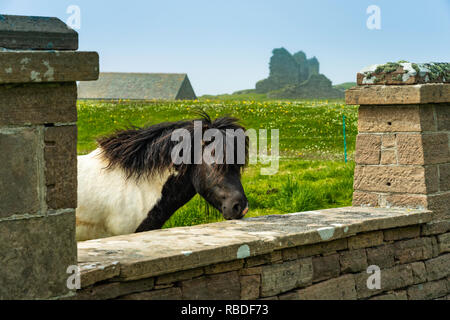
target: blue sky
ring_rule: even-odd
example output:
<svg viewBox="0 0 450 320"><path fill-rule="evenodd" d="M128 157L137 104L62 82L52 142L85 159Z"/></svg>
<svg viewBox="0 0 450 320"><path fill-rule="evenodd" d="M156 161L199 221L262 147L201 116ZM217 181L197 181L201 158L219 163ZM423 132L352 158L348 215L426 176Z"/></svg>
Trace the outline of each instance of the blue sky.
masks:
<svg viewBox="0 0 450 320"><path fill-rule="evenodd" d="M335 84L354 80L358 71L368 65L390 61L407 60L417 62L440 61L450 61L450 0L432 0L428 1L408 0L348 0L344 1L334 0L229 0L225 1L205 0L182 1L178 0L130 0L126 1L86 0L0 0L0 14L55 16L66 22L69 16L66 12L69 5L78 5L81 10L80 49L99 51L102 71L141 72L187 72L197 95L207 94L228 93L241 89L254 88L254 83L268 76L268 64L273 48L284 47L293 53L302 49L309 57L316 56L321 64L321 72L331 79ZM381 30L370 30L365 26L369 15L365 12L369 5L377 5L381 10Z"/></svg>

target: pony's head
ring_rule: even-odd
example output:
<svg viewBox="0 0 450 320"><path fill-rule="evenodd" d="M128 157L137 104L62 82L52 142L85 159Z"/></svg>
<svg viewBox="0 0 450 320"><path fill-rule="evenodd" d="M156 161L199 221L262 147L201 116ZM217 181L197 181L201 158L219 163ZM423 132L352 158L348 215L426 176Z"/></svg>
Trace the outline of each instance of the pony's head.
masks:
<svg viewBox="0 0 450 320"><path fill-rule="evenodd" d="M245 129L239 124L237 119L229 117L224 117L213 120L204 112L201 118L194 120L162 123L145 128L134 128L118 132L111 136L102 138L98 141L104 158L109 162L108 168L119 167L124 170L128 179L135 179L150 178L155 174L169 171L173 172L172 180L182 194L192 189L196 193L200 194L207 202L222 213L224 218L228 220L242 218L248 212L248 202L241 181L241 174L248 158L248 139L245 134Z"/></svg>

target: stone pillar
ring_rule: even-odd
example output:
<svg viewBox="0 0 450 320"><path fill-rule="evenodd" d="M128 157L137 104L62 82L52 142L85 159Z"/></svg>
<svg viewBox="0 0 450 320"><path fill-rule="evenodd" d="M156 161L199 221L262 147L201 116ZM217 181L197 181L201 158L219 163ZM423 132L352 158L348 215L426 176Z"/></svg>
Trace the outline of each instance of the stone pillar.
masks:
<svg viewBox="0 0 450 320"><path fill-rule="evenodd" d="M358 206L422 208L433 210L434 220L450 220L450 82L450 63L434 64L389 63L383 66L373 66L358 74L358 86L346 91L346 103L360 105L355 157L356 165L355 171L353 205Z"/></svg>
<svg viewBox="0 0 450 320"><path fill-rule="evenodd" d="M0 299L44 299L68 296L73 294L67 287L67 268L71 265L77 265L77 247L75 239L75 209L77 205L77 112L76 108L77 92L76 80L94 80L98 78L99 60L97 52L78 52L78 34L56 18L11 16L0 15Z"/></svg>

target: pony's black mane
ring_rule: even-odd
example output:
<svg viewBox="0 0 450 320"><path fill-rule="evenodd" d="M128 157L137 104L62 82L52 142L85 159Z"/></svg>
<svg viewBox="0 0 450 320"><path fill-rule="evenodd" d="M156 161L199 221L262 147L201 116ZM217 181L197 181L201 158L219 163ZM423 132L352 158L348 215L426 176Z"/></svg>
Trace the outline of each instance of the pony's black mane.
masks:
<svg viewBox="0 0 450 320"><path fill-rule="evenodd" d="M238 119L231 117L223 117L213 120L205 113L201 113L202 117L198 119L173 122L165 122L143 128L135 127L121 131L116 131L114 134L98 139L98 143L101 148L102 155L108 162L108 169L119 167L124 170L128 178L133 177L138 179L144 176L148 176L168 169L175 168L178 173L182 174L188 170L188 164L175 165L172 161L172 149L179 143L176 141L171 141L172 132L177 129L187 129L191 135L191 141L193 141L194 121L202 121L203 131L214 128L220 130L224 135L224 142L225 140L226 129L230 129L237 130L242 129L245 133L245 128L238 124ZM232 169L240 171L246 164L227 164L224 156L225 163L221 165L213 165L214 170L218 173ZM245 142L245 158L247 163L248 151L248 140L246 137ZM238 150L235 143L235 152ZM224 145L224 155L226 150Z"/></svg>

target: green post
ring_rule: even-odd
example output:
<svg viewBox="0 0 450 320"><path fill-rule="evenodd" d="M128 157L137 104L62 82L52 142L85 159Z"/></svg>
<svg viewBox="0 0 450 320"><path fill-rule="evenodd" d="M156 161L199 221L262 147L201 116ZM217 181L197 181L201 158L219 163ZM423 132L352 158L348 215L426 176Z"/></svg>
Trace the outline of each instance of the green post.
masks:
<svg viewBox="0 0 450 320"><path fill-rule="evenodd" d="M344 144L344 151L345 163L347 163L347 153L346 136L346 128L345 119L345 115L343 115L343 128Z"/></svg>

